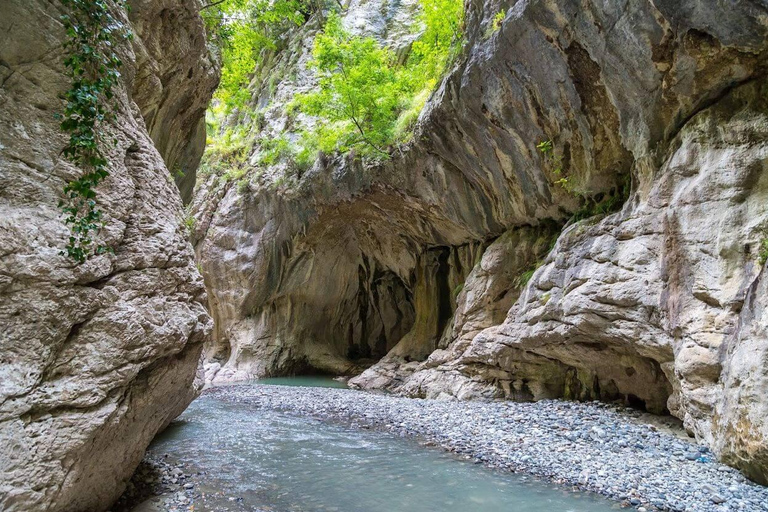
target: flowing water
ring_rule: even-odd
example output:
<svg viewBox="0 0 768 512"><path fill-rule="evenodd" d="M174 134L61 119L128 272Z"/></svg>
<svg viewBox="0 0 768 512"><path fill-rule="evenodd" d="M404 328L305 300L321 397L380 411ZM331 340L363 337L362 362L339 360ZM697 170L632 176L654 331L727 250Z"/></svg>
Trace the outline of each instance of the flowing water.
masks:
<svg viewBox="0 0 768 512"><path fill-rule="evenodd" d="M618 509L617 504L590 494L576 493L532 478L489 469L457 458L436 448L425 447L414 441L375 431L358 429L241 404L232 404L203 395L152 444L151 451L183 463L192 470L206 472L196 490L205 494L205 499L196 502L195 510L338 512L601 512ZM304 378L285 380L281 384L344 386L335 381Z"/></svg>
<svg viewBox="0 0 768 512"><path fill-rule="evenodd" d="M337 388L348 388L346 382L337 380L330 377L318 376L296 376L292 377L277 377L261 379L254 382L261 384L293 386L324 387Z"/></svg>

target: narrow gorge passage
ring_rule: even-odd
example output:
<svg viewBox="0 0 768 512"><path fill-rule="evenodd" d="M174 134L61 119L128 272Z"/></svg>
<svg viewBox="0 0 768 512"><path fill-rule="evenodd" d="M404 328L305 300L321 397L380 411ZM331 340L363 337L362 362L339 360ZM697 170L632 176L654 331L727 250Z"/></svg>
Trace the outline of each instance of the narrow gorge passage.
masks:
<svg viewBox="0 0 768 512"><path fill-rule="evenodd" d="M758 0L0 0L0 512L156 512L581 511L768 512L768 4Z"/></svg>

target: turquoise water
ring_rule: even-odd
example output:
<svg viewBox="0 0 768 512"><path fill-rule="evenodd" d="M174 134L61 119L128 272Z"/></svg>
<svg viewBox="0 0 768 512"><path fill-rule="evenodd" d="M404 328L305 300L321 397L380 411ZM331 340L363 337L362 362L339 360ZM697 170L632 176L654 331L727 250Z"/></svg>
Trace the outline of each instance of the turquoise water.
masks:
<svg viewBox="0 0 768 512"><path fill-rule="evenodd" d="M436 448L425 447L414 441L375 431L356 429L241 404L228 403L203 395L153 443L150 451L183 462L190 470L206 472L195 491L205 493L205 499L196 499L195 510L314 512L502 512L601 512L619 509L618 505L590 494L575 493L534 479L486 468L457 458Z"/></svg>
<svg viewBox="0 0 768 512"><path fill-rule="evenodd" d="M347 388L347 382L339 381L331 377L323 376L297 376L293 377L279 377L260 379L254 382L260 384L274 385L295 386L321 387L340 388Z"/></svg>

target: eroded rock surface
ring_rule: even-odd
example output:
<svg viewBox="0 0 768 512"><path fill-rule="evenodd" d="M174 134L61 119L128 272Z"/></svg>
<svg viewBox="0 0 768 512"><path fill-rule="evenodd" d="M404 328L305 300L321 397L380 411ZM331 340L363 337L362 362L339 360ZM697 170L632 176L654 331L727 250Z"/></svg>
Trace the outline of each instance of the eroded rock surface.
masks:
<svg viewBox="0 0 768 512"><path fill-rule="evenodd" d="M210 177L195 196L197 247L217 324L214 343L207 349L209 379L215 382L311 370L350 374L373 358L386 357L351 382L358 387L391 389L418 396L471 398L475 397L616 399L656 412L668 411L682 419L688 430L755 479L765 481L766 419L765 348L759 253L768 225L766 205L766 57L768 30L766 7L754 2L736 2L728 7L695 0L602 2L566 0L499 2L468 2L466 51L427 104L412 144L393 153L391 161L371 169L350 158L325 158L301 175L255 165L243 184ZM304 67L314 24L303 28L301 44L275 56L254 86L254 105L265 108L264 136L291 126L283 104L313 81ZM384 16L368 2L352 2L345 19L348 25L368 15L377 37L397 48L407 48L407 31L388 30L386 20L398 20L397 12ZM552 140L554 160L543 157L535 145ZM504 8L506 16L498 32L490 29L493 17ZM613 197L613 213L596 215ZM556 183L567 175L569 187Z"/></svg>
<svg viewBox="0 0 768 512"><path fill-rule="evenodd" d="M566 396L583 399L625 399L656 412L671 411L702 439L712 442L711 424L716 405L722 398L721 372L734 358L724 355L729 338L736 335L747 291L761 274L756 254L768 215L765 205L768 177L764 171L766 122L761 85L750 82L692 118L676 138L662 167L639 182L637 192L621 213L576 223L565 230L543 266L536 272L501 325L481 331L466 347L457 345L450 363L419 377L427 389L440 389L443 377L453 383L458 373L471 382L477 376L492 396L510 396L509 386L533 399ZM543 371L556 362L565 365L564 371ZM542 371L530 371L541 364Z"/></svg>
<svg viewBox="0 0 768 512"><path fill-rule="evenodd" d="M201 349L213 326L205 308L205 291L193 260L179 194L163 158L170 162L199 159L189 142L217 80L217 70L208 58L197 2L191 0L133 1L130 17L135 39L120 48L123 80L118 88L116 120L100 128L106 140L114 138L117 144L106 148L111 165L109 177L98 187L98 200L107 224L100 236L115 250L78 265L60 253L69 234L57 205L65 183L82 173L60 155L66 141L53 115L64 108L60 96L70 85L62 64L64 32L58 17L66 12L58 2L39 1L4 1L0 25L0 326L0 509L9 511L44 510L104 510L118 497L153 436L185 408L198 391L193 385ZM150 136L154 128L171 131L157 147Z"/></svg>

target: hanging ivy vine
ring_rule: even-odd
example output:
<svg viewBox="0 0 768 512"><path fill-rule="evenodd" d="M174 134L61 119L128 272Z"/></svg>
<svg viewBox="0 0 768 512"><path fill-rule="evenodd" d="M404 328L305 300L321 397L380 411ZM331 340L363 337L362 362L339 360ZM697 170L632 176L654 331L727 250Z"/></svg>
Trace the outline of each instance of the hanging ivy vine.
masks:
<svg viewBox="0 0 768 512"><path fill-rule="evenodd" d="M58 203L65 216L64 222L71 228L68 242L62 252L79 263L85 262L89 256L106 252L111 249L94 241L103 224L101 211L98 207L96 188L109 174L109 162L103 151L105 140L99 128L104 121L114 119L114 89L120 77L118 70L122 64L116 50L118 42L132 37L130 30L112 13L111 8L126 9L125 0L60 0L70 13L60 17L67 34L65 66L72 85L65 95L66 105L63 113L57 114L61 130L69 135L69 140L61 155L84 172L80 177L66 184L64 188L64 198Z"/></svg>

